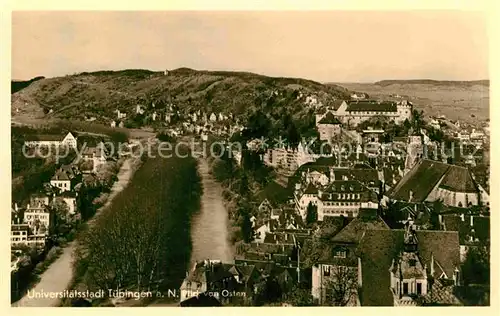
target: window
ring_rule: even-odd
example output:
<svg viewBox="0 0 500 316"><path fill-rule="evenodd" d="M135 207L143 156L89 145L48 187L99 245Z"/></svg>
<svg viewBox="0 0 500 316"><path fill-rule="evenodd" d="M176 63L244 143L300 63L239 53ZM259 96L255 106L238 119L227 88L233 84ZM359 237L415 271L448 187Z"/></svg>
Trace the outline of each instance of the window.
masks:
<svg viewBox="0 0 500 316"><path fill-rule="evenodd" d="M421 295L422 293L422 283L418 282L417 281L416 287L416 291L418 295Z"/></svg>
<svg viewBox="0 0 500 316"><path fill-rule="evenodd" d="M410 285L406 282L404 282L403 285L403 294L408 294L409 290L409 286L407 285Z"/></svg>
<svg viewBox="0 0 500 316"><path fill-rule="evenodd" d="M330 276L330 266L328 266L324 265L323 268L323 275L326 276Z"/></svg>
<svg viewBox="0 0 500 316"><path fill-rule="evenodd" d="M334 257L339 258L346 258L346 251L344 250L336 250L334 254Z"/></svg>
<svg viewBox="0 0 500 316"><path fill-rule="evenodd" d="M414 259L410 259L409 262L409 266L411 267L415 267L416 265L416 260Z"/></svg>

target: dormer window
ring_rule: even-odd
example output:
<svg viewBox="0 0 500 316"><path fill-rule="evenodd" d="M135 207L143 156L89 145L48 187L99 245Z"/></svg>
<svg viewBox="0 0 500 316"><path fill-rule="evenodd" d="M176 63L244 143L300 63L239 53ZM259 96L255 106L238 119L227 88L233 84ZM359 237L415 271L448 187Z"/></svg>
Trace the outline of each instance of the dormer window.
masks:
<svg viewBox="0 0 500 316"><path fill-rule="evenodd" d="M416 265L416 260L414 259L410 259L409 262L409 266L411 267L415 267Z"/></svg>

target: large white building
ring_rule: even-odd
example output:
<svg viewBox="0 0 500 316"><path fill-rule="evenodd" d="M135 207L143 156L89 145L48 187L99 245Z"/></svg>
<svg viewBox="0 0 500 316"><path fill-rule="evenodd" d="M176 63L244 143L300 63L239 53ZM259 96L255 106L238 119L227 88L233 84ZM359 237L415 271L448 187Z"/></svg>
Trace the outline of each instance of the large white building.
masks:
<svg viewBox="0 0 500 316"><path fill-rule="evenodd" d="M25 146L30 147L50 147L54 146L56 147L63 146L67 146L71 148L77 148L77 138L69 131L64 137L57 135L34 135L33 137L29 137L25 142Z"/></svg>
<svg viewBox="0 0 500 316"><path fill-rule="evenodd" d="M337 118L344 124L351 126L356 126L360 123L374 117L383 117L394 121L398 124L403 123L406 119L411 120L413 107L412 103L405 100L399 102L385 101L361 100L357 100L353 101L343 101L339 108L334 113Z"/></svg>
<svg viewBox="0 0 500 316"><path fill-rule="evenodd" d="M311 183L306 187L304 191L299 191L295 193L295 199L296 209L304 219L307 217L307 210L309 203L317 207L318 221L323 221L324 217L331 216L337 216L354 217L358 216L360 209L378 209L378 202L376 194L363 185L359 181L349 180L335 180L325 187L316 187Z"/></svg>

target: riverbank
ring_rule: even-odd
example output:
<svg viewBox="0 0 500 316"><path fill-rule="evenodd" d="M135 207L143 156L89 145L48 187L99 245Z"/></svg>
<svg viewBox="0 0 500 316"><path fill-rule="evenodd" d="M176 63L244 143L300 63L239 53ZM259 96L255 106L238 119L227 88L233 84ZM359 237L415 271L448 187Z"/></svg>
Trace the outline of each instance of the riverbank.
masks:
<svg viewBox="0 0 500 316"><path fill-rule="evenodd" d="M76 242L72 241L64 248L62 253L56 261L52 263L49 267L41 276L40 280L33 289L18 301L12 304L13 307L49 307L59 305L61 299L56 297L49 297L33 298L30 294L37 293L55 293L64 291L71 283L73 276L73 255L75 248ZM97 212L93 219L88 221L86 225L92 225L92 223L112 202L116 195L126 187L135 170L132 163L131 159L127 159L121 167L117 176L118 180L113 185L106 203Z"/></svg>

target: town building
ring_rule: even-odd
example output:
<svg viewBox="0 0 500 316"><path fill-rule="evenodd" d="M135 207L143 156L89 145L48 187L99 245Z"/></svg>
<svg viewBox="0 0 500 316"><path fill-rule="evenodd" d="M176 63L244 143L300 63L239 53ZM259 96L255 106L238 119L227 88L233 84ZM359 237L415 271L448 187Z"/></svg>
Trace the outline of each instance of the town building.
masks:
<svg viewBox="0 0 500 316"><path fill-rule="evenodd" d="M419 133L412 133L408 138L406 153L405 168L405 173L412 169L423 156L424 154L424 141L423 136Z"/></svg>
<svg viewBox="0 0 500 316"><path fill-rule="evenodd" d="M368 129L362 131L362 139L364 144L370 143L374 143L374 142L378 143L382 141L382 135L383 137L385 131L381 129Z"/></svg>
<svg viewBox="0 0 500 316"><path fill-rule="evenodd" d="M490 216L467 215L463 214L446 214L438 216L443 230L448 231L455 231L459 233L460 253L460 258L461 262L465 261L467 253L471 248L478 247L487 247L490 243Z"/></svg>
<svg viewBox="0 0 500 316"><path fill-rule="evenodd" d="M142 106L138 104L137 106L136 104L136 114L140 115L144 114L145 110Z"/></svg>
<svg viewBox="0 0 500 316"><path fill-rule="evenodd" d="M442 200L445 205L465 208L473 205L486 204L489 200L489 196L474 179L471 172L468 168L463 167L426 159L421 159L391 190L387 192L387 197L393 200L411 202L433 202L437 200Z"/></svg>
<svg viewBox="0 0 500 316"><path fill-rule="evenodd" d="M28 224L31 230L33 230L35 235L40 234L48 234L51 222L50 216L50 212L48 207L40 203L39 204L33 205L28 204L26 209L24 212L24 223Z"/></svg>
<svg viewBox="0 0 500 316"><path fill-rule="evenodd" d="M358 289L361 285L361 274L360 259L357 255L357 248L366 230L371 229L389 230L388 226L377 214L376 210L364 210L360 212L359 216L351 220L337 218L329 224L339 227L336 233L326 241L316 241L321 244L315 244L304 246L319 248L320 257L316 259L312 267L312 285L311 289L313 298L316 302L323 305L360 306L360 299L358 293ZM343 289L335 293L334 288ZM344 221L348 221L347 225L343 224Z"/></svg>
<svg viewBox="0 0 500 316"><path fill-rule="evenodd" d="M115 113L117 113L117 120L120 120L126 118L127 114L123 112L121 112L118 108L117 110L116 108Z"/></svg>
<svg viewBox="0 0 500 316"><path fill-rule="evenodd" d="M404 244L403 249L396 258L393 259L390 269L391 281L391 288L394 298L394 305L399 306L418 305L413 296L423 296L427 295L428 285L427 275L428 277L427 267L422 263L418 253L418 240L415 232L416 230L411 221L406 228L404 236Z"/></svg>
<svg viewBox="0 0 500 316"><path fill-rule="evenodd" d="M295 197L295 201L296 209L304 220L307 216L307 208L310 203L317 207L318 221L323 221L325 217L332 216L356 217L361 209L378 209L378 200L375 193L367 188L358 181L352 180L334 180L324 188L316 187L310 183L303 192L296 192Z"/></svg>
<svg viewBox="0 0 500 316"><path fill-rule="evenodd" d="M56 172L50 181L51 186L57 188L62 192L67 191L71 191L74 187L77 181L78 171L75 166L67 165L62 165Z"/></svg>
<svg viewBox="0 0 500 316"><path fill-rule="evenodd" d="M361 272L360 295L362 306L403 306L426 305L462 305L454 294L454 287L461 284L459 238L457 232L414 230L414 226L410 220L402 230L370 229L366 230L357 249L360 260L359 268Z"/></svg>
<svg viewBox="0 0 500 316"><path fill-rule="evenodd" d="M38 135L28 136L25 142L25 146L30 147L55 147L66 146L70 148L77 148L77 138L69 131L65 136L57 135Z"/></svg>
<svg viewBox="0 0 500 316"><path fill-rule="evenodd" d="M213 297L222 304L229 303L235 304L237 301L241 304L251 302L256 289L257 284L260 282L261 276L260 272L252 265L242 265L222 263L220 260L208 260L196 262L182 283L180 291L180 304L196 297L210 296Z"/></svg>
<svg viewBox="0 0 500 316"><path fill-rule="evenodd" d="M106 156L104 148L104 144L101 142L95 147L86 147L82 153L81 157L83 161L92 163L92 167L91 171L95 173L96 172L98 167L101 165L106 163Z"/></svg>
<svg viewBox="0 0 500 316"><path fill-rule="evenodd" d="M341 134L341 123L329 110L325 115L320 117L320 119L316 122L316 126L318 130L320 136L320 140L330 141L336 137Z"/></svg>
<svg viewBox="0 0 500 316"><path fill-rule="evenodd" d="M73 191L64 191L59 195L55 197L54 196L54 201L57 201L62 202L66 204L68 208L68 214L71 215L75 215L77 212L77 199L78 193L77 193Z"/></svg>
<svg viewBox="0 0 500 316"><path fill-rule="evenodd" d="M33 205L37 205L41 203L42 204L48 206L50 203L51 201L50 196L44 193L35 193L30 195L30 204ZM16 209L17 207L17 202L16 204Z"/></svg>
<svg viewBox="0 0 500 316"><path fill-rule="evenodd" d="M342 123L353 127L358 125L358 124L371 118L381 117L395 122L399 124L403 123L406 119L411 120L413 107L412 103L405 100L399 102L366 100L354 100L352 101L343 101L339 108L338 108L334 114Z"/></svg>
<svg viewBox="0 0 500 316"><path fill-rule="evenodd" d="M29 225L27 224L18 224L12 223L11 228L11 246L14 246L27 243L29 232Z"/></svg>
<svg viewBox="0 0 500 316"><path fill-rule="evenodd" d="M263 160L265 164L274 168L282 169L287 172L293 172L301 166L306 163L315 161L313 154L309 153L306 146L299 144L297 149L293 149L289 148L281 147L270 149L268 149L264 155Z"/></svg>

